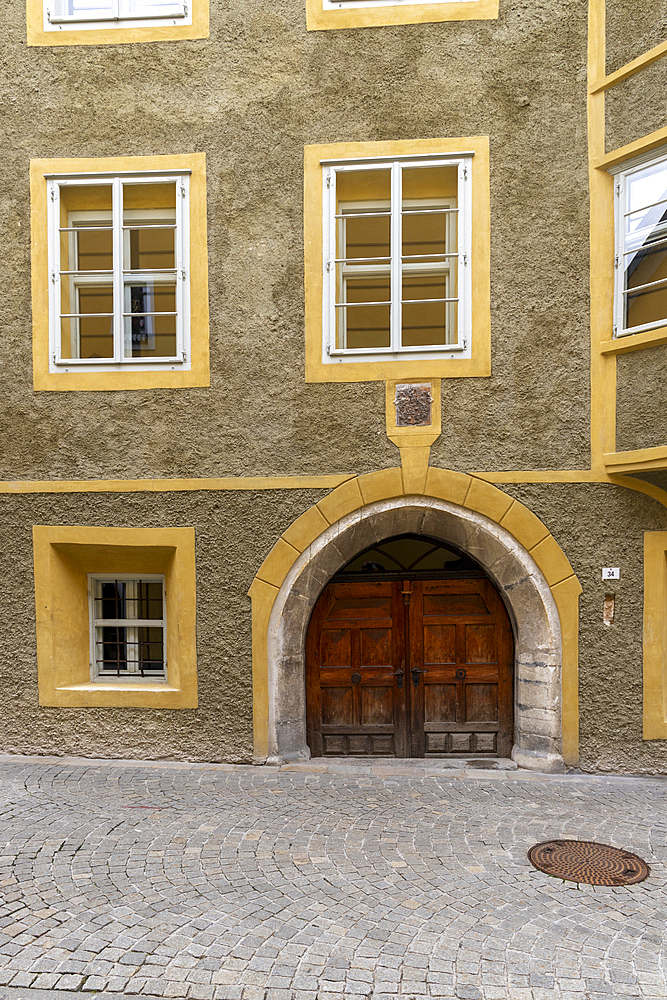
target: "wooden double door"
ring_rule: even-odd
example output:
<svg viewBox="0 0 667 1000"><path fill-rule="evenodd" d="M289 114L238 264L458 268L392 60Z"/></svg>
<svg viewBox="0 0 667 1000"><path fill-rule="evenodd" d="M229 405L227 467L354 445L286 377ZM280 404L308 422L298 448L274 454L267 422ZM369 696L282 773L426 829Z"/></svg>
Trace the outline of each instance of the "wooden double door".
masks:
<svg viewBox="0 0 667 1000"><path fill-rule="evenodd" d="M316 604L309 627L306 646L308 742L313 756L371 755L404 757L445 756L509 756L513 740L513 638L506 610L492 583L487 578L432 580L388 580L381 582L330 582Z"/></svg>

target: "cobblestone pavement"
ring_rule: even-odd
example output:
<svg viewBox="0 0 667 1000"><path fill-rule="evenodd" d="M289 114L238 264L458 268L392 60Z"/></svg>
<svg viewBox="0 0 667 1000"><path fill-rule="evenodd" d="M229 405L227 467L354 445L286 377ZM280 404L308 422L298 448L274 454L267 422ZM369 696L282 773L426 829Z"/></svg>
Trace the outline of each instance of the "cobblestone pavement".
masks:
<svg viewBox="0 0 667 1000"><path fill-rule="evenodd" d="M667 997L664 939L667 934L667 780L538 775L522 772L456 770L437 765L313 763L280 768L1 757L0 762L0 886L0 987L0 997L27 1000L42 989L211 1000L387 1000L430 997L476 1000L607 1000L611 997ZM525 858L528 846L550 838L584 838L624 847L646 859L652 871L647 882L627 888L578 887L535 871Z"/></svg>

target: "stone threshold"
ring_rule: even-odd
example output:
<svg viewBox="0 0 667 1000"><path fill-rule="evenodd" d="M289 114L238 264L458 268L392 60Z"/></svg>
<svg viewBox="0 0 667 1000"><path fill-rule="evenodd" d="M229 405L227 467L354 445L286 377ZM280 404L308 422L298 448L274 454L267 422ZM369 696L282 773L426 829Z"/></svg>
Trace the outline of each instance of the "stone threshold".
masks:
<svg viewBox="0 0 667 1000"><path fill-rule="evenodd" d="M3 765L39 764L45 767L93 767L138 770L206 770L222 772L253 772L259 774L286 772L369 774L376 776L445 776L454 779L484 778L541 781L594 782L661 782L667 780L667 774L652 774L587 773L572 767L567 773L553 774L522 769L509 759L478 759L472 762L470 758L457 759L383 758L368 757L320 758L276 764L241 762L237 763L123 758L93 758L53 755L0 753L0 778ZM9 987L0 987L0 1000L4 1000L2 990Z"/></svg>

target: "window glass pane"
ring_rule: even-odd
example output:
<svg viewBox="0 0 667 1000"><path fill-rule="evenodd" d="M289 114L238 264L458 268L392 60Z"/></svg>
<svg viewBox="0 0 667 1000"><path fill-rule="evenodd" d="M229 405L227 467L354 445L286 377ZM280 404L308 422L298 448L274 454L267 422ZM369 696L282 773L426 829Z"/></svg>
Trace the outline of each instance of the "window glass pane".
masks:
<svg viewBox="0 0 667 1000"><path fill-rule="evenodd" d="M157 269L175 269L175 229L165 229L149 227L125 230L125 238L124 269L129 270L140 270L149 271Z"/></svg>
<svg viewBox="0 0 667 1000"><path fill-rule="evenodd" d="M626 301L626 328L628 329L652 323L667 322L667 287L663 287L653 291L636 294L628 294Z"/></svg>
<svg viewBox="0 0 667 1000"><path fill-rule="evenodd" d="M341 302L354 304L347 307L336 308L337 328L336 347L343 349L376 349L390 346L390 274L360 274L357 268L350 268L345 265L338 265L338 285ZM367 305L363 303L377 303L374 305Z"/></svg>
<svg viewBox="0 0 667 1000"><path fill-rule="evenodd" d="M458 166L410 167L402 170L402 347L443 346L457 341L457 303L433 302L457 297L458 258L452 256L458 249L458 217L457 212Z"/></svg>
<svg viewBox="0 0 667 1000"><path fill-rule="evenodd" d="M183 3L172 0L121 0L121 15L127 17L183 16Z"/></svg>
<svg viewBox="0 0 667 1000"><path fill-rule="evenodd" d="M124 357L171 358L176 356L177 345L176 316L156 314L152 316L134 317L125 317Z"/></svg>
<svg viewBox="0 0 667 1000"><path fill-rule="evenodd" d="M654 219L664 213L664 205L655 211L648 207L653 206L667 198L667 162L650 165L638 172L629 175L626 179L626 212L632 214L628 216L627 232L631 232L639 227L651 224L646 215L652 212Z"/></svg>
<svg viewBox="0 0 667 1000"><path fill-rule="evenodd" d="M149 271L157 269L174 269L176 265L175 254L176 188L175 182L138 183L123 183L123 223L124 269ZM168 223L168 227L160 228L161 223Z"/></svg>
<svg viewBox="0 0 667 1000"><path fill-rule="evenodd" d="M112 234L112 188L109 184L91 185L60 185L60 271L113 270Z"/></svg>
<svg viewBox="0 0 667 1000"><path fill-rule="evenodd" d="M149 619L162 619L163 615L163 602L162 581L138 581L136 618L144 620Z"/></svg>
<svg viewBox="0 0 667 1000"><path fill-rule="evenodd" d="M434 345L442 346L456 342L456 337L448 332L456 330L457 303L427 302L405 302L402 307L402 347L414 347Z"/></svg>
<svg viewBox="0 0 667 1000"><path fill-rule="evenodd" d="M118 675L127 672L127 629L114 626L103 626L96 629L95 657L98 672L112 673Z"/></svg>
<svg viewBox="0 0 667 1000"><path fill-rule="evenodd" d="M391 172L388 168L375 170L337 171L336 178L337 215L343 215L347 218L338 219L336 228L337 240L336 258L388 258L390 254L390 220Z"/></svg>
<svg viewBox="0 0 667 1000"><path fill-rule="evenodd" d="M62 360L73 359L96 359L103 358L110 359L114 357L113 342L113 318L109 316L79 316L61 319L61 356Z"/></svg>
<svg viewBox="0 0 667 1000"><path fill-rule="evenodd" d="M163 631L161 627L154 628L150 627L140 627L135 630L137 634L136 641L137 662L139 670L144 675L148 672L162 671L164 667L163 656Z"/></svg>
<svg viewBox="0 0 667 1000"><path fill-rule="evenodd" d="M112 17L114 12L112 0L61 0L56 6L56 16L62 16L71 17L75 19L84 20L88 18L96 19Z"/></svg>

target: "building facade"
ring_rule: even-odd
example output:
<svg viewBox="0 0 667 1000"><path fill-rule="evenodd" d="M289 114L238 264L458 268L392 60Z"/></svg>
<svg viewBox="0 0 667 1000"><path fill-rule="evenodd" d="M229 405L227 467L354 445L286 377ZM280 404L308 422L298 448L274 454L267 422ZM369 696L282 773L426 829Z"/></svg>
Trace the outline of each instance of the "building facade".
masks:
<svg viewBox="0 0 667 1000"><path fill-rule="evenodd" d="M391 0L229 0L29 0L6 11L3 248L7 277L0 512L3 528L0 748L6 752L265 763L328 754L508 758L535 770L662 772L667 766L667 431L664 378L667 320L667 120L665 102L667 4L610 0L456 0L422 4Z"/></svg>

